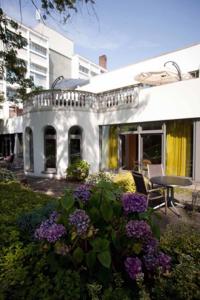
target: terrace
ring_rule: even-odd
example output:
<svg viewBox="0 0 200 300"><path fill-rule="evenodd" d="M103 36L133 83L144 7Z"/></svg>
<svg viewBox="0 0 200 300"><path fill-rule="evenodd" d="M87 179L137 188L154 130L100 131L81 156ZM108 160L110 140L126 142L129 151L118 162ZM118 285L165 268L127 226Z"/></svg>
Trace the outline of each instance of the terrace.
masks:
<svg viewBox="0 0 200 300"><path fill-rule="evenodd" d="M98 94L75 90L55 90L45 91L40 93L36 95L30 95L28 100L24 103L24 114L31 111L52 110L75 110L88 111L101 112L126 108L132 107L136 106L138 102L139 88L137 87L130 87L122 89L108 92L104 93Z"/></svg>

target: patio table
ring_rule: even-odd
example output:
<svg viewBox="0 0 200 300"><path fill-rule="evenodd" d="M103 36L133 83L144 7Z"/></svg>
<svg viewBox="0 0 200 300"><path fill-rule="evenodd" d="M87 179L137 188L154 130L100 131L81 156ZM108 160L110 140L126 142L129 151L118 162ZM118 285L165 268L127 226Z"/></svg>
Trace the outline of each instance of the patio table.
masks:
<svg viewBox="0 0 200 300"><path fill-rule="evenodd" d="M179 217L180 215L176 209L175 204L183 206L176 202L175 203L174 194L174 187L177 186L188 186L192 185L192 181L189 178L176 176L158 176L150 178L151 183L156 184L161 186L166 187L167 191L167 198L168 206L170 206L174 208L174 211Z"/></svg>

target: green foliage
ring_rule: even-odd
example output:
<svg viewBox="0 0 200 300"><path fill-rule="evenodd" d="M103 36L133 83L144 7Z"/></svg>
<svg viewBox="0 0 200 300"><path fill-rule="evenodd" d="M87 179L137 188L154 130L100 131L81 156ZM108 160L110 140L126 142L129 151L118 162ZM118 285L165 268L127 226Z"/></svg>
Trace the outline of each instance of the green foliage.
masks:
<svg viewBox="0 0 200 300"><path fill-rule="evenodd" d="M131 172L127 171L124 171L119 173L114 176L113 181L115 183L120 187L121 187L124 192L135 192L135 185Z"/></svg>
<svg viewBox="0 0 200 300"><path fill-rule="evenodd" d="M86 179L89 173L89 169L90 165L84 160L77 160L68 167L66 171L67 175L67 179L81 181Z"/></svg>
<svg viewBox="0 0 200 300"><path fill-rule="evenodd" d="M16 22L10 19L6 16L0 7L0 39L2 42L2 49L0 52L0 56L1 62L0 67L2 75L5 77L6 73L6 79L9 83L14 84L12 83L17 83L20 87L18 91L19 96L23 99L26 93L26 88L30 88L34 86L33 81L30 79L25 78L27 69L26 68L26 63L24 60L17 57L17 51L27 45L27 41L22 35Z"/></svg>
<svg viewBox="0 0 200 300"><path fill-rule="evenodd" d="M168 253L174 258L175 262L179 262L179 255L185 254L191 256L196 262L200 261L200 231L196 228L186 224L183 224L178 226L179 225L169 226L167 229L165 233L161 238L161 241L160 239L162 249Z"/></svg>
<svg viewBox="0 0 200 300"><path fill-rule="evenodd" d="M72 11L77 12L80 8L80 4L84 4L82 3L88 4L88 3L92 5L93 4L95 3L95 0L72 0L74 1L68 0L51 0L53 1L45 0L41 0L41 8L43 13L42 17L44 18L42 19L46 19L48 15L50 15L53 13L57 12L63 17L62 21L65 23L71 16Z"/></svg>
<svg viewBox="0 0 200 300"><path fill-rule="evenodd" d="M93 174L92 174L87 177L86 181L88 184L92 184L93 185L97 184L102 181L108 182L112 182L113 176L111 173L105 172L101 172Z"/></svg>
<svg viewBox="0 0 200 300"><path fill-rule="evenodd" d="M155 285L152 292L152 299L162 299L166 300L170 299L185 300L195 300L200 299L200 233L198 229L194 228L189 225L183 225L179 226L170 226L162 237L161 240L161 245L162 249L170 254L173 260L173 266L172 270L169 275L165 278L160 277L156 278Z"/></svg>
<svg viewBox="0 0 200 300"><path fill-rule="evenodd" d="M11 171L7 169L4 168L0 168L0 182L6 182L13 181L17 181L16 175Z"/></svg>
<svg viewBox="0 0 200 300"><path fill-rule="evenodd" d="M9 242L15 241L19 239L19 230L16 225L19 218L25 212L29 212L33 209L40 208L48 202L53 200L53 198L43 194L35 193L29 189L20 185L20 183L16 182L9 182L5 183L0 183L0 210L1 214L0 221L0 233L1 231L0 240L0 245L7 245L11 243ZM34 212L29 215L29 216L33 219ZM27 215L25 215L25 219L28 215ZM32 226L30 223L30 228ZM29 224L26 225L29 226Z"/></svg>
<svg viewBox="0 0 200 300"><path fill-rule="evenodd" d="M152 276L145 272L134 281L130 280L124 269L124 259L128 256L141 257L143 241L126 238L125 227L129 220L145 220L153 227L151 217L152 211L148 210L143 213L134 213L130 216L124 215L121 202L119 198L120 192L113 182L99 181L99 183L92 187L90 198L87 203L83 203L79 200L73 198L73 191L67 190L63 198L56 201L47 196L33 192L17 183L0 183L1 236L0 277L0 284L1 288L0 299L31 299L54 300L58 299L105 300L151 300L165 299L194 300L199 299L200 265L200 233L194 228L188 226L180 227L170 227L161 238L161 247L163 251L171 256L173 265L171 271L161 275L159 271ZM65 225L67 234L54 243L49 243L45 241L37 241L32 239L34 230L56 207L59 214L57 223ZM78 234L75 226L69 225L69 215L74 213L78 209L84 210L90 219L87 230L82 236Z"/></svg>

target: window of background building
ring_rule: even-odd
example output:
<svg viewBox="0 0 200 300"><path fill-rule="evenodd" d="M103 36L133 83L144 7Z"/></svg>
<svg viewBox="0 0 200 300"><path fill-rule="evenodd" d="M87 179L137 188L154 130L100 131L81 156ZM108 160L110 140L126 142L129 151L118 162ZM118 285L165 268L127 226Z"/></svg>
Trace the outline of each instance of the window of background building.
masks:
<svg viewBox="0 0 200 300"><path fill-rule="evenodd" d="M79 65L79 71L80 71L87 74L89 73L89 69L81 65Z"/></svg>
<svg viewBox="0 0 200 300"><path fill-rule="evenodd" d="M48 55L47 54L47 49L40 45L36 43L31 41L30 44L30 49L38 53L39 54L43 55L44 56Z"/></svg>
<svg viewBox="0 0 200 300"><path fill-rule="evenodd" d="M34 63L31 63L30 66L33 71L39 72L45 74L47 73L47 69L44 67Z"/></svg>

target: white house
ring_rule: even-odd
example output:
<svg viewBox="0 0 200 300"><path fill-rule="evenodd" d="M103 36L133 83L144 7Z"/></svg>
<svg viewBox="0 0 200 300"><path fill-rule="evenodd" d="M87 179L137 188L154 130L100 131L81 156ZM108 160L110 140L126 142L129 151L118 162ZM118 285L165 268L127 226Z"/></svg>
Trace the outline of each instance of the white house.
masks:
<svg viewBox="0 0 200 300"><path fill-rule="evenodd" d="M102 169L116 169L120 168L131 169L138 167L142 168L146 161L163 164L167 174L171 174L190 177L196 180L200 180L200 157L199 153L200 137L200 84L199 71L200 43L193 46L162 55L151 59L91 78L90 83L76 90L45 91L36 95L31 95L24 105L23 123L24 153L25 171L27 175L64 177L67 166L78 157L87 160L91 166L91 172L96 172ZM145 82L144 77L148 77Z"/></svg>

